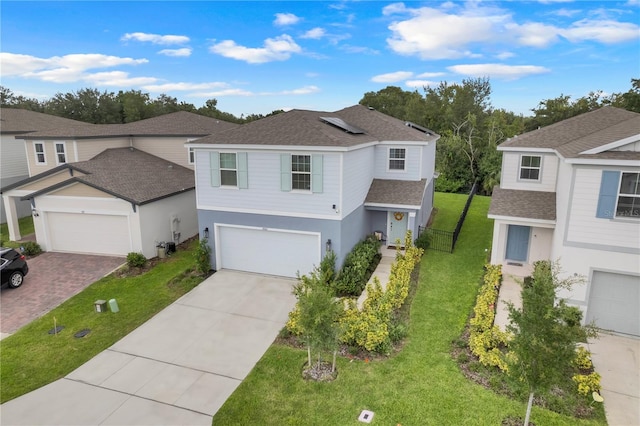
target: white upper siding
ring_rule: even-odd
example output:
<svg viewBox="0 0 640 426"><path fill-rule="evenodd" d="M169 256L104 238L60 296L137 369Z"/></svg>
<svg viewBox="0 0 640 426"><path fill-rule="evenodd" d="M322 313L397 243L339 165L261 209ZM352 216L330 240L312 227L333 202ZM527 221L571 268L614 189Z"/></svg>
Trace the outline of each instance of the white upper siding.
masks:
<svg viewBox="0 0 640 426"><path fill-rule="evenodd" d="M317 193L293 191L287 192L281 190L280 172L281 168L280 162L281 154L291 154L291 151L232 151L236 152L247 152L248 168L248 189L242 189L219 187L212 187L210 177L210 152L215 150L196 150L196 183L198 208L203 209L235 211L252 213L317 217L338 218L343 214L334 212L333 205L340 209L340 153L309 153L313 155L323 155L323 193Z"/></svg>
<svg viewBox="0 0 640 426"><path fill-rule="evenodd" d="M501 188L506 189L531 190L534 191L555 192L558 164L558 157L554 154L550 154L531 152L517 152L517 153L505 151L503 154L501 180ZM536 181L523 180L519 179L520 173L520 162L523 155L541 156L541 161L540 180Z"/></svg>
<svg viewBox="0 0 640 426"><path fill-rule="evenodd" d="M419 180L422 178L420 174L421 170L420 166L422 155L422 145L404 145L401 143L384 143L375 146L375 178L381 179L400 180ZM406 149L405 170L389 170L389 148L402 148Z"/></svg>
<svg viewBox="0 0 640 426"><path fill-rule="evenodd" d="M422 165L421 178L423 179L432 180L435 170L436 142L432 142L427 145L421 147L422 157Z"/></svg>
<svg viewBox="0 0 640 426"><path fill-rule="evenodd" d="M0 175L3 181L7 180L7 178L11 178L28 176L29 171L24 143L22 140L16 140L13 135L0 135Z"/></svg>
<svg viewBox="0 0 640 426"><path fill-rule="evenodd" d="M342 213L343 217L348 216L350 213L363 204L373 180L374 172L375 153L373 147L370 146L365 148L343 153L343 176Z"/></svg>
<svg viewBox="0 0 640 426"><path fill-rule="evenodd" d="M590 167L574 167L573 188L570 200L568 220L565 240L565 244L580 244L592 246L608 246L612 248L623 248L637 250L640 246L640 220L629 218L603 219L596 217L596 213L602 174L602 168ZM563 210L558 209L559 212L566 212Z"/></svg>

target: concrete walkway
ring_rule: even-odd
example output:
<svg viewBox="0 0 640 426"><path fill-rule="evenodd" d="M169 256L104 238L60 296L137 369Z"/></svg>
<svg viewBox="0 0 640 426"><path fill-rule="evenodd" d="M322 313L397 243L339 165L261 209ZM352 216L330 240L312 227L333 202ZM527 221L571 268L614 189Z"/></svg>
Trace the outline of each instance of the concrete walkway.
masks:
<svg viewBox="0 0 640 426"><path fill-rule="evenodd" d="M378 278L383 289L386 289L389 279L392 263L394 263L396 258L397 252L397 248L388 248L383 246L379 249L382 256L378 265L372 274L367 284L372 283L375 277ZM357 304L358 308L362 308L363 304L367 297L366 287L365 289L358 299ZM405 252L401 250L401 254Z"/></svg>
<svg viewBox="0 0 640 426"><path fill-rule="evenodd" d="M601 331L598 339L591 339L586 347L592 354L592 361L596 370L601 376L601 394L604 398L605 412L608 424L612 426L633 426L640 425L640 339L610 334ZM530 276L533 268L529 265L520 266L508 265L503 265L503 280L501 285L494 323L504 330L509 321L507 308L507 302L513 303L518 309L522 307L520 283L525 276Z"/></svg>
<svg viewBox="0 0 640 426"><path fill-rule="evenodd" d="M292 288L294 280L224 270L218 272L134 331L64 378L6 403L0 407L2 425L210 425L213 416L260 359L286 322L288 313L295 304Z"/></svg>

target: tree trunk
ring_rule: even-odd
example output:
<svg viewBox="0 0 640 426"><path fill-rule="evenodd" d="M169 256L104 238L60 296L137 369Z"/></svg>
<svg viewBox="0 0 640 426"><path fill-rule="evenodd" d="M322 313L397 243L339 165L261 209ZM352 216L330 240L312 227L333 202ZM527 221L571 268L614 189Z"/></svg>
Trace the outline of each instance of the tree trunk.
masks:
<svg viewBox="0 0 640 426"><path fill-rule="evenodd" d="M308 353L308 367L311 368L311 351L310 346L307 347Z"/></svg>
<svg viewBox="0 0 640 426"><path fill-rule="evenodd" d="M337 351L335 350L334 349L333 356L332 369L332 373L335 372L335 368L336 362Z"/></svg>
<svg viewBox="0 0 640 426"><path fill-rule="evenodd" d="M527 408L524 425L527 426L529 425L529 422L531 411L533 400L534 394L532 391L529 396Z"/></svg>

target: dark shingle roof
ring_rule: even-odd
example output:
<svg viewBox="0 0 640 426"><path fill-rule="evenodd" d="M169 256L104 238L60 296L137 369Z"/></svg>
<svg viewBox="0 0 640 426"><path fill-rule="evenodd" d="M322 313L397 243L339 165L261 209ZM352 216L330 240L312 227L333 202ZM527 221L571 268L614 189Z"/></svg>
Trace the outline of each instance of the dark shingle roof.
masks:
<svg viewBox="0 0 640 426"><path fill-rule="evenodd" d="M86 124L82 126L72 126L60 127L30 134L28 139L37 138L47 139L64 137L78 139L87 138L141 136L186 136L201 137L225 131L239 126L239 125L184 111L173 113L125 124Z"/></svg>
<svg viewBox="0 0 640 426"><path fill-rule="evenodd" d="M70 177L65 183L56 185L34 193L30 197L41 194L74 182L83 183L138 205L144 204L189 190L195 189L195 180L193 171L186 168L147 153L131 148L114 148L105 150L90 160L59 166L60 170L67 168L81 171L87 175ZM19 183L18 186L43 177L52 174L51 170Z"/></svg>
<svg viewBox="0 0 640 426"><path fill-rule="evenodd" d="M494 187L488 215L525 218L529 219L548 220L552 221L556 219L556 196L555 192L548 192L504 189L497 186Z"/></svg>
<svg viewBox="0 0 640 426"><path fill-rule="evenodd" d="M557 150L559 154L566 158L574 158L584 151L600 147L616 141L640 134L640 114L622 109L608 106L591 111L512 138L501 144L501 148L547 148Z"/></svg>
<svg viewBox="0 0 640 426"><path fill-rule="evenodd" d="M91 124L56 116L23 109L9 108L0 108L0 133L7 134L20 134L45 130L67 126L91 126Z"/></svg>
<svg viewBox="0 0 640 426"><path fill-rule="evenodd" d="M356 105L336 112L293 110L251 122L213 137L206 137L194 142L200 144L239 144L262 145L305 146L348 147L375 141L435 141L439 136L434 133L427 134L414 128L409 127L402 121L360 105ZM363 130L363 134L353 134L326 122L320 117L330 117L339 118L348 124Z"/></svg>
<svg viewBox="0 0 640 426"><path fill-rule="evenodd" d="M382 179L374 179L371 185L365 200L365 204L378 204L397 205L418 206L422 205L423 198L425 191L427 180L423 179L419 181L391 180Z"/></svg>

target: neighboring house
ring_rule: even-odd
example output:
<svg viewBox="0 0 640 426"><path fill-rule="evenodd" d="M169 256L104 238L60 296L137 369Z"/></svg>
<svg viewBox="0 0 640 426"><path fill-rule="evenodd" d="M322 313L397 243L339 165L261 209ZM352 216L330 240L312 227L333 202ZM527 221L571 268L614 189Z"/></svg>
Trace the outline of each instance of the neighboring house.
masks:
<svg viewBox="0 0 640 426"><path fill-rule="evenodd" d="M495 219L491 263L500 264L530 265L537 260L558 260L566 277L575 274L586 277L586 283L560 295L583 310L587 322L594 321L601 328L640 337L640 114L611 107L604 107L510 139L498 147L503 152L501 184L494 189L488 218Z"/></svg>
<svg viewBox="0 0 640 426"><path fill-rule="evenodd" d="M419 227L427 223L433 203L435 148L439 136L428 130L359 105L334 112L294 110L249 123L232 130L186 144L196 150L196 187L200 236L209 236L214 269L234 269L290 277L306 273L319 263L328 248L336 252L338 268L355 243L377 231L389 246L404 240L407 229L416 237Z"/></svg>
<svg viewBox="0 0 640 426"><path fill-rule="evenodd" d="M77 121L23 109L3 108L0 111L0 189L4 187L29 177L29 169L24 142L14 137L18 135L65 126L78 126L85 123ZM19 218L31 215L31 208L28 201L23 201L16 204L16 211L14 215ZM0 203L0 223L6 223L6 218L4 205Z"/></svg>
<svg viewBox="0 0 640 426"><path fill-rule="evenodd" d="M67 126L16 136L21 142L26 150L28 163L29 176L33 177L67 164L89 160L95 157L106 149L132 147L189 169L193 170L194 153L184 146L185 142L234 128L239 125L188 112L178 112L125 124L107 124L101 125L87 124ZM11 241L20 238L16 217L11 213L20 200L31 199L27 196L33 191L30 185L24 186L15 183L7 188L3 187L3 202L8 213L7 221ZM44 244L47 250L62 250L57 246L49 243ZM38 241L49 241L48 237L37 235ZM193 235L182 235L187 238ZM195 203L191 206L195 211Z"/></svg>
<svg viewBox="0 0 640 426"><path fill-rule="evenodd" d="M37 241L44 250L109 255L125 255L130 252L140 252L147 257L154 257L157 253L157 245L162 242L177 242L197 234L197 216L195 208L194 174L192 170L133 148L112 148L104 151L90 160L63 164L22 181L19 186L7 188L14 194L21 194L32 203Z"/></svg>

